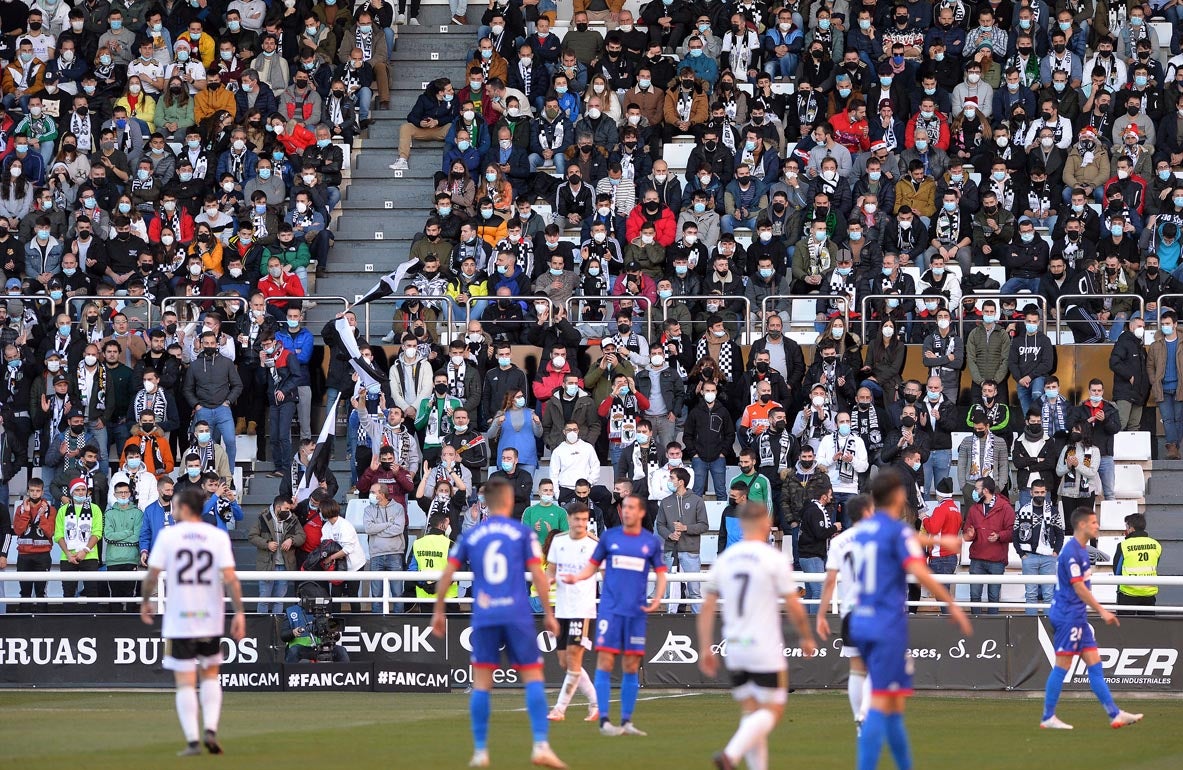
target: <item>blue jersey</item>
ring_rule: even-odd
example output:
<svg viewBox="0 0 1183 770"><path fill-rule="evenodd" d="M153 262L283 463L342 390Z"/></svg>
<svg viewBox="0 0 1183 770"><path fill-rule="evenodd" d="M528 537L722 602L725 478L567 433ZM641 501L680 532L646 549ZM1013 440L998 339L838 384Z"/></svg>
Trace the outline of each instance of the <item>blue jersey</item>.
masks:
<svg viewBox="0 0 1183 770"><path fill-rule="evenodd" d="M523 576L530 565L541 561L541 548L533 530L510 518L499 516L489 518L464 534L449 555L449 562L459 569L470 568L473 573L472 588L472 628L532 622L527 585Z"/></svg>
<svg viewBox="0 0 1183 770"><path fill-rule="evenodd" d="M853 636L865 639L879 639L894 635L906 635L907 573L904 566L914 559L923 562L923 552L910 525L877 511L873 516L856 525L850 543L849 555L852 560L854 579L857 585L857 597L855 606L850 615L850 628Z"/></svg>
<svg viewBox="0 0 1183 770"><path fill-rule="evenodd" d="M604 532L591 558L591 563L596 565L605 564L605 571L599 610L601 614L612 614L625 617L644 615L644 607L648 602L648 577L650 568L656 572L665 571L662 555L662 541L651 531L643 530L635 534L626 534L622 527L614 527Z"/></svg>
<svg viewBox="0 0 1183 770"><path fill-rule="evenodd" d="M1075 583L1084 581L1086 588L1091 589L1091 562L1087 547L1083 545L1074 536L1066 539L1057 561L1057 583L1048 616L1070 621L1083 621L1087 616L1088 607L1075 591Z"/></svg>

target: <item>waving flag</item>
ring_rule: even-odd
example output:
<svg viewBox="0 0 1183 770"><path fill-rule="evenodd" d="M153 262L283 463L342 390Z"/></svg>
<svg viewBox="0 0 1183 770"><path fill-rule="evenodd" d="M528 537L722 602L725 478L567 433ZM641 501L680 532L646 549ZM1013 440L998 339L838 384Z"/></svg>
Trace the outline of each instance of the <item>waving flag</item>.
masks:
<svg viewBox="0 0 1183 770"><path fill-rule="evenodd" d="M314 490L318 488L322 480L326 479L333 452L337 407L342 397L339 393L326 412L323 424L318 437L316 446L294 493L296 503L302 502L309 497Z"/></svg>

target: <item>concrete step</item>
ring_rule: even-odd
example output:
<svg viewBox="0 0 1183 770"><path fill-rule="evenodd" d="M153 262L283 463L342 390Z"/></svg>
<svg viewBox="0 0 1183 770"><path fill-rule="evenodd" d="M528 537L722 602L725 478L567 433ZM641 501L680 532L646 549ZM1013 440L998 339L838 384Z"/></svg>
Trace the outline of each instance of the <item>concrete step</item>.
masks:
<svg viewBox="0 0 1183 770"><path fill-rule="evenodd" d="M425 42L416 58L398 62L395 66L396 80L391 83L392 87L404 88L411 87L417 88L421 91L425 88L425 84L440 77L448 77L452 82L463 81L465 70L465 60L454 56L448 60L441 58L452 43L442 36L438 35L434 38L422 38ZM439 55L440 60L430 60L429 56L434 53Z"/></svg>

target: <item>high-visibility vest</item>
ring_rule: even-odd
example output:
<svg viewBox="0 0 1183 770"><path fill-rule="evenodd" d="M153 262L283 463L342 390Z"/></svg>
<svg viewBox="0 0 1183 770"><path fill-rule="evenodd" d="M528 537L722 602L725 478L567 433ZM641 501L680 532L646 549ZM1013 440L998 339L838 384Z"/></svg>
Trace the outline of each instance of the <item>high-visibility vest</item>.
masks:
<svg viewBox="0 0 1183 770"><path fill-rule="evenodd" d="M417 538L413 543L412 552L419 571L442 571L446 567L448 554L452 544L448 537L442 534L430 534ZM435 598L435 594L416 585L416 597L421 598ZM451 598L458 596L458 584L454 581L450 586L447 596Z"/></svg>
<svg viewBox="0 0 1183 770"><path fill-rule="evenodd" d="M1162 550L1160 543L1151 537L1140 535L1126 538L1120 544L1119 549L1122 559L1121 576L1157 576L1157 566ZM1142 597L1158 595L1158 586L1148 585L1119 585L1118 589L1120 593L1130 596Z"/></svg>

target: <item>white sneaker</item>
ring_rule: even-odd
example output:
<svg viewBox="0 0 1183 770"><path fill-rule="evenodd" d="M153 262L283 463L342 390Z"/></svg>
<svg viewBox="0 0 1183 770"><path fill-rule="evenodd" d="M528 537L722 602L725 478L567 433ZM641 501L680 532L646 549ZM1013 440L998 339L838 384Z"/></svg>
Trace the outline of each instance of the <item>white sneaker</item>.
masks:
<svg viewBox="0 0 1183 770"><path fill-rule="evenodd" d="M565 721L565 711L560 710L556 705L549 713L547 717L549 721Z"/></svg>
<svg viewBox="0 0 1183 770"><path fill-rule="evenodd" d="M388 168L398 171L399 170L406 171L404 170L409 170L409 164L407 160L403 158L399 157L393 164L389 164Z"/></svg>
<svg viewBox="0 0 1183 770"><path fill-rule="evenodd" d="M1122 709L1111 721L1111 727L1115 729L1135 724L1143 719L1143 714L1137 714L1126 712Z"/></svg>
<svg viewBox="0 0 1183 770"><path fill-rule="evenodd" d="M616 726L609 722L603 722L600 727L600 735L608 737L617 737L623 734L622 728Z"/></svg>
<svg viewBox="0 0 1183 770"><path fill-rule="evenodd" d="M405 13L399 13L395 23L399 25L403 25L407 23L407 18Z"/></svg>
<svg viewBox="0 0 1183 770"><path fill-rule="evenodd" d="M392 331L383 336L381 341L385 344L393 344L396 340L396 333Z"/></svg>
<svg viewBox="0 0 1183 770"><path fill-rule="evenodd" d="M490 758L487 750L475 750L473 755L469 763L468 767L490 767Z"/></svg>
<svg viewBox="0 0 1183 770"><path fill-rule="evenodd" d="M420 24L417 18L411 18L409 22L410 26L419 26Z"/></svg>
<svg viewBox="0 0 1183 770"><path fill-rule="evenodd" d="M622 724L620 728L621 734L634 736L647 737L647 733L638 729L631 721Z"/></svg>
<svg viewBox="0 0 1183 770"><path fill-rule="evenodd" d="M569 766L560 759L556 755L549 745L542 745L534 748L531 753L531 761L533 765L564 770Z"/></svg>
<svg viewBox="0 0 1183 770"><path fill-rule="evenodd" d="M1040 723L1040 727L1043 729L1068 730L1074 729L1073 726L1066 723L1059 719L1057 716L1054 715ZM1115 724L1115 727L1120 726Z"/></svg>

